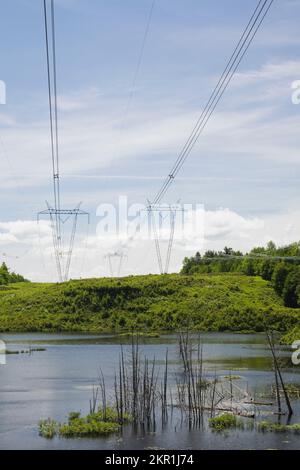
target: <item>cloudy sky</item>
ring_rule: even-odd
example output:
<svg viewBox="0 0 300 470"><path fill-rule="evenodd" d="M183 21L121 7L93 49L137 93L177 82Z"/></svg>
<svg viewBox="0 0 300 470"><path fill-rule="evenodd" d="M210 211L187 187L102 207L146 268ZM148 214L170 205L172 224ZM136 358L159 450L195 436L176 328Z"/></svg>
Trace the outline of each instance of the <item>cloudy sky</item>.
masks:
<svg viewBox="0 0 300 470"><path fill-rule="evenodd" d="M88 233L85 219L80 222L71 272L72 277L109 275L107 254L122 251L126 254L122 274L158 272L153 241L117 240L97 234L101 204L112 204L118 210L119 196L127 196L129 204L143 204L154 196L172 166L203 108L255 7L258 0L156 0L141 62L139 57L153 0L56 0L58 92L62 198L64 207L73 208L82 200L82 208L92 215ZM183 258L198 249L220 249L226 245L245 250L272 239L279 244L300 239L300 131L300 106L292 103L292 83L300 79L299 34L300 2L293 0L275 0L270 12L213 117L165 198L165 203L204 204L204 233L188 225L184 237L176 240L171 265L172 272L178 270ZM46 219L37 226L36 213L45 208L45 199L52 203L52 192L46 69L42 0L6 0L1 2L0 31L0 77L7 85L7 104L0 106L0 255L10 266L33 280L56 280L50 225Z"/></svg>

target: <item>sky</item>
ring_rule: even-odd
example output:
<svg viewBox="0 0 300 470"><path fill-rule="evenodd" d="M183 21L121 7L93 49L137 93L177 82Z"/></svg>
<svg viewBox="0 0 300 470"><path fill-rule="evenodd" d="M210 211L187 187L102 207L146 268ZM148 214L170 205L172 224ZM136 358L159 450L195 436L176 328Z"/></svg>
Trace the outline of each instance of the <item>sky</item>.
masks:
<svg viewBox="0 0 300 470"><path fill-rule="evenodd" d="M61 187L63 208L74 208L82 200L82 208L91 214L90 227L82 217L79 224L71 270L73 278L109 275L108 254L125 253L121 275L158 272L154 240L115 239L111 234L103 235L97 230L103 205L112 205L118 211L120 197L128 197L128 206L145 203L153 198L171 168L202 110L256 5L258 0L156 0L141 60L140 53L153 0L56 0L56 30ZM246 251L273 239L278 245L300 240L300 195L299 191L300 169L300 104L293 103L293 83L300 79L299 32L300 2L293 0L275 0L265 21L206 129L164 199L165 203L204 205L203 232L188 224L184 235L175 240L170 269L178 272L185 256L191 256L196 250L221 249L226 245ZM0 106L0 259L33 281L56 281L50 222L46 218L37 224L37 213L45 208L45 200L53 204L45 45L42 0L3 0L1 4L0 27L0 79L6 83L6 104ZM69 231L66 223L66 245Z"/></svg>

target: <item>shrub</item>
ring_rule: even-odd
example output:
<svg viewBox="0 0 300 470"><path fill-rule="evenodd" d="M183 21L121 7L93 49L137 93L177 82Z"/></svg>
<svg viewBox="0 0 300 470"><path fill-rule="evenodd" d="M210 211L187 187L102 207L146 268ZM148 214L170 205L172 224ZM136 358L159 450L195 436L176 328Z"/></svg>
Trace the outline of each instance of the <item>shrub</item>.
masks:
<svg viewBox="0 0 300 470"><path fill-rule="evenodd" d="M225 413L220 415L213 418L209 419L209 426L215 431L221 431L232 428L235 428L241 425L241 422L238 420L236 416L230 413Z"/></svg>
<svg viewBox="0 0 300 470"><path fill-rule="evenodd" d="M55 421L49 418L46 420L41 420L39 423L39 435L47 439L51 439L55 437L55 436L58 432L59 428L59 424Z"/></svg>

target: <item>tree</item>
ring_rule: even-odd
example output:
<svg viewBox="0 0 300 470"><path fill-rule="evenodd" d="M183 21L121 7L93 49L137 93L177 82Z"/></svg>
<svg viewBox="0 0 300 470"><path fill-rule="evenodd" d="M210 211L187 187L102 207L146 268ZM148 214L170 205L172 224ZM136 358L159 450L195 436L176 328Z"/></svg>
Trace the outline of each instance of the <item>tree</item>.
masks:
<svg viewBox="0 0 300 470"><path fill-rule="evenodd" d="M13 273L10 272L6 264L5 265L4 261L0 267L0 285L6 285L10 283L25 282L26 282L26 279L23 278L23 276Z"/></svg>
<svg viewBox="0 0 300 470"><path fill-rule="evenodd" d="M267 245L267 250L265 250L269 253L267 254L275 254L276 252L276 246L274 242L273 241L269 241Z"/></svg>
<svg viewBox="0 0 300 470"><path fill-rule="evenodd" d="M4 284L4 285L8 284L10 275L6 264L3 262L0 268L0 284Z"/></svg>
<svg viewBox="0 0 300 470"><path fill-rule="evenodd" d="M281 262L275 266L272 277L272 283L274 288L277 293L281 296L283 292L285 281L288 275L291 270L291 266L288 266L285 262Z"/></svg>
<svg viewBox="0 0 300 470"><path fill-rule="evenodd" d="M272 259L267 259L263 261L260 272L261 277L265 280L271 281L273 272L275 265L275 261Z"/></svg>
<svg viewBox="0 0 300 470"><path fill-rule="evenodd" d="M285 306L293 308L297 308L300 305L298 296L300 287L300 269L298 268L293 268L289 273L286 278L284 283L283 294L283 298Z"/></svg>
<svg viewBox="0 0 300 470"><path fill-rule="evenodd" d="M242 272L248 276L254 276L255 274L254 264L253 260L249 258L245 258L242 262Z"/></svg>
<svg viewBox="0 0 300 470"><path fill-rule="evenodd" d="M204 257L207 258L213 258L218 256L218 253L217 252L212 250L209 250L205 252Z"/></svg>

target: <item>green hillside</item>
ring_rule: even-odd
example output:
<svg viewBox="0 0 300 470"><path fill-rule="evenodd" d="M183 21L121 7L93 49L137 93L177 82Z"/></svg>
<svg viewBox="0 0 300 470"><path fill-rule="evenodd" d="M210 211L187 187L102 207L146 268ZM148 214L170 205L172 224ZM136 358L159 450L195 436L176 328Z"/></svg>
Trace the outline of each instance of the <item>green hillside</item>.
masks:
<svg viewBox="0 0 300 470"><path fill-rule="evenodd" d="M300 308L293 309L285 307L282 300L276 293L269 282L259 277L250 277L242 274L226 273L217 274L171 275L158 276L154 275L129 277L120 279L96 279L73 281L62 284L46 284L24 283L0 286L0 331L47 331L51 332L64 331L99 332L124 331L136 328L151 331L172 330L187 326L198 330L215 331L264 331L266 324L276 330L286 332L300 325Z"/></svg>

